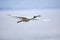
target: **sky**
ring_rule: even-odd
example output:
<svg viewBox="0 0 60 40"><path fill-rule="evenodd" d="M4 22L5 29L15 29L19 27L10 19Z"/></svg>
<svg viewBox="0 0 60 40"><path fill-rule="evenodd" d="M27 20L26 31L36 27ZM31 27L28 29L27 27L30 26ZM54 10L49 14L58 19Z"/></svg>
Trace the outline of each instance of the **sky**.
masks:
<svg viewBox="0 0 60 40"><path fill-rule="evenodd" d="M0 10L16 10L29 9L42 9L55 8L60 8L60 0L0 0Z"/></svg>
<svg viewBox="0 0 60 40"><path fill-rule="evenodd" d="M46 9L44 10L21 10L17 11L19 10L15 11L16 10L10 11L0 11L1 15L0 13L0 39L3 40L41 40L39 39L44 40L60 40L60 9ZM12 17L8 16L8 14L11 14L13 16L23 16L34 17L32 16L40 14L42 16L38 18L37 19L39 20L34 20L27 22L25 22L17 23L18 19L16 19ZM28 13L29 13L29 14L28 15ZM46 21L47 20L49 21Z"/></svg>
<svg viewBox="0 0 60 40"><path fill-rule="evenodd" d="M60 0L0 0L0 40L60 40ZM21 16L32 17L36 15L41 15L41 17L37 18L39 20L34 20L27 22L18 23L16 22L20 20L18 19L16 19L12 17L8 16L8 14L11 14L13 16Z"/></svg>

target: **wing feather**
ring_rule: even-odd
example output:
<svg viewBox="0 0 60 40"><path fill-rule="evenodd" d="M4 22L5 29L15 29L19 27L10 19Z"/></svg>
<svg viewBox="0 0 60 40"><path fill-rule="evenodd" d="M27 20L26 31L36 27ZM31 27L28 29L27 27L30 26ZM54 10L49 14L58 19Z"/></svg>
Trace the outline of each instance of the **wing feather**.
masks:
<svg viewBox="0 0 60 40"><path fill-rule="evenodd" d="M28 19L25 17L21 17L17 16L7 15L12 17L15 18L24 19Z"/></svg>

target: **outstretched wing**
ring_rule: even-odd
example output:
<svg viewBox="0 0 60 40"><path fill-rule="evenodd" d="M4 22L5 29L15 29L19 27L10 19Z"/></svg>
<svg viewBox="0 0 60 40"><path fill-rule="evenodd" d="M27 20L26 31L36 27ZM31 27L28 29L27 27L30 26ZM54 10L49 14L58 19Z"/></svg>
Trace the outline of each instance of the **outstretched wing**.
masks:
<svg viewBox="0 0 60 40"><path fill-rule="evenodd" d="M15 18L24 19L28 19L25 17L21 17L17 16L7 15L12 17Z"/></svg>

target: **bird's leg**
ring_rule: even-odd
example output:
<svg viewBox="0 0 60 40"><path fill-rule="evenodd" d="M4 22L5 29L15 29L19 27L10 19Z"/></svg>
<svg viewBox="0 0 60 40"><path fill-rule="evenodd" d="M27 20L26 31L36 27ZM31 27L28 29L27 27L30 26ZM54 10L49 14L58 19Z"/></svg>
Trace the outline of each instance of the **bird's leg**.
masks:
<svg viewBox="0 0 60 40"><path fill-rule="evenodd" d="M21 22L23 21L17 21L17 23Z"/></svg>

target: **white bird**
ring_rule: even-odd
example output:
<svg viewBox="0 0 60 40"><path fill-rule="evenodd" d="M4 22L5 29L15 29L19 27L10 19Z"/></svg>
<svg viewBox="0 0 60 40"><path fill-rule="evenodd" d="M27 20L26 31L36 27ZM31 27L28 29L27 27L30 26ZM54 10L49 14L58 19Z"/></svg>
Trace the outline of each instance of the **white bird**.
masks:
<svg viewBox="0 0 60 40"><path fill-rule="evenodd" d="M20 19L21 20L17 21L17 23L22 22L27 22L31 20L38 20L34 18L40 17L40 15L34 16L30 18L26 17L15 16L9 15L7 16L9 16Z"/></svg>

